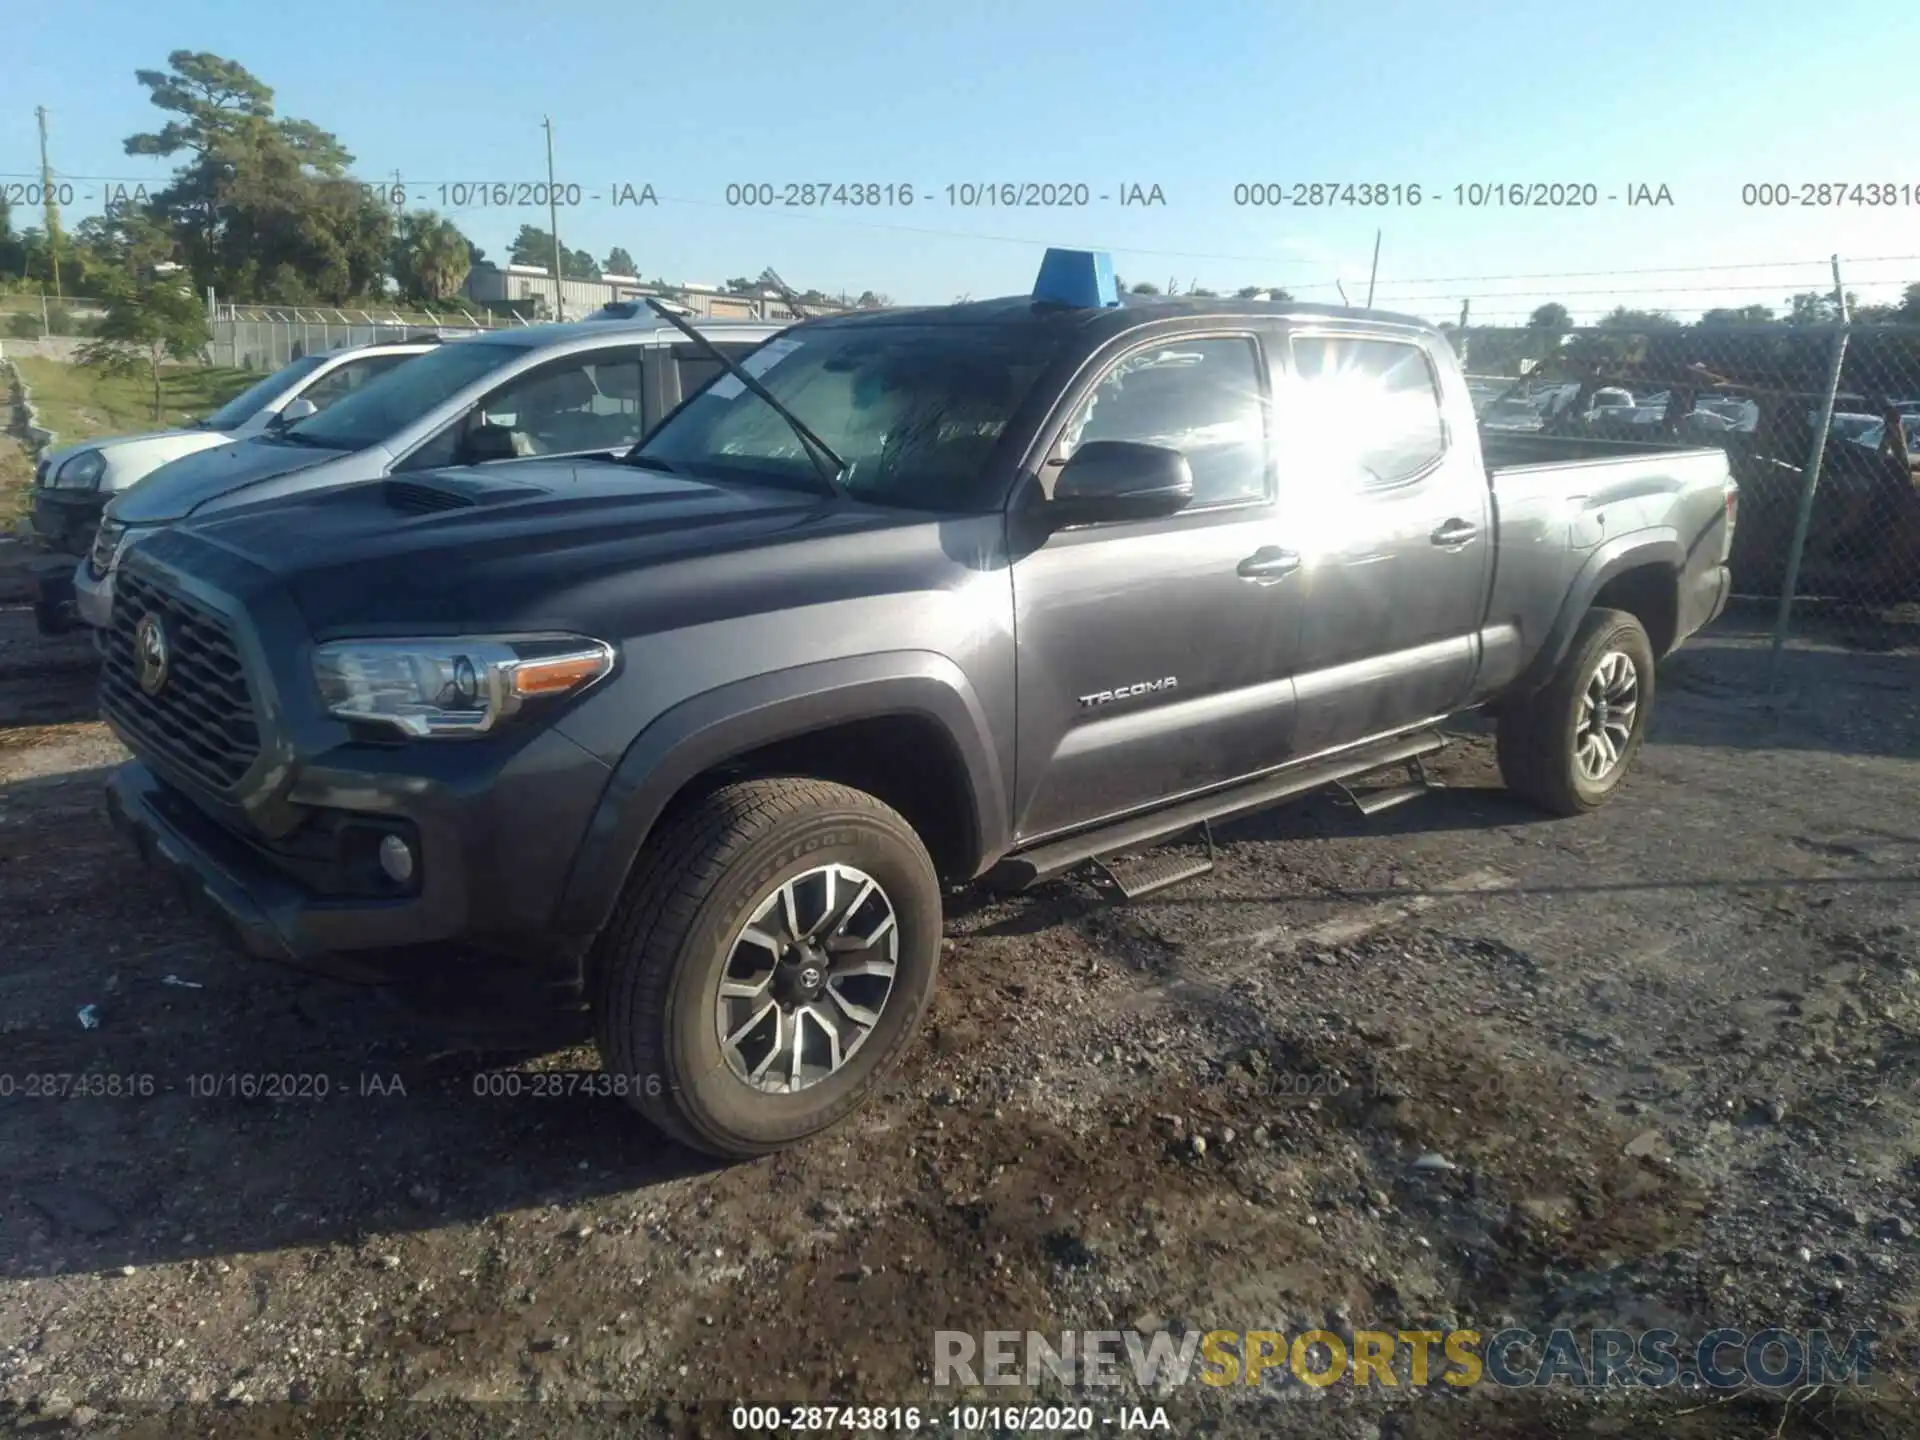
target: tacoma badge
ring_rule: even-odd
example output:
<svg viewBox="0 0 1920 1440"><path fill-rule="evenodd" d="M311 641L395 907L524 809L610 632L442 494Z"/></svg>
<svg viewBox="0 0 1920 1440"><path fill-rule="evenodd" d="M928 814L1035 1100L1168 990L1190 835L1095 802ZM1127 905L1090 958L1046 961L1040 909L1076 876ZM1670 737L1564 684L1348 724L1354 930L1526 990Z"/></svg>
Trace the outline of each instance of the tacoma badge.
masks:
<svg viewBox="0 0 1920 1440"><path fill-rule="evenodd" d="M1079 703L1086 708L1092 708L1119 700L1159 691L1169 690L1177 687L1177 677L1170 676L1159 680L1136 683L1079 697Z"/></svg>

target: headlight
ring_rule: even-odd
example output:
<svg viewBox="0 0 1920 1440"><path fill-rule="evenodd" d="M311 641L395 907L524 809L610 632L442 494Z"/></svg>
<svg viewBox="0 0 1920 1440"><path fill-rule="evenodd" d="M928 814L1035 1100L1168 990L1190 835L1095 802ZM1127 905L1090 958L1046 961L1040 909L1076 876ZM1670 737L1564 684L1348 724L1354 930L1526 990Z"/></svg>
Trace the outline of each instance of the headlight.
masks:
<svg viewBox="0 0 1920 1440"><path fill-rule="evenodd" d="M97 450L88 450L67 459L51 476L49 482L50 487L57 489L88 490L96 488L106 468L103 454Z"/></svg>
<svg viewBox="0 0 1920 1440"><path fill-rule="evenodd" d="M346 641L323 644L314 651L313 668L320 695L329 712L339 718L387 725L415 737L472 735L487 732L530 701L575 694L606 676L614 666L614 651L607 643L573 635Z"/></svg>
<svg viewBox="0 0 1920 1440"><path fill-rule="evenodd" d="M127 525L109 518L103 518L96 531L94 542L88 557L89 574L96 581L104 579L110 572L117 558L120 549L129 532Z"/></svg>

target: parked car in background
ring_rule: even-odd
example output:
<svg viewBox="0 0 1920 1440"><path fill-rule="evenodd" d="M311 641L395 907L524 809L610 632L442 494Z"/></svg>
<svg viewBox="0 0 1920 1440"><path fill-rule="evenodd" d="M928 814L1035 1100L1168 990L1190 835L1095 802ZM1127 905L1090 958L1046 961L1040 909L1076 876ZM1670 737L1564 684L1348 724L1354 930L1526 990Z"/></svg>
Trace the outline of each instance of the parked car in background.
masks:
<svg viewBox="0 0 1920 1440"><path fill-rule="evenodd" d="M1836 412L1831 418L1830 432L1841 439L1858 441L1871 431L1875 437L1873 444L1878 444L1878 436L1884 427L1880 417L1871 413L1849 412Z"/></svg>
<svg viewBox="0 0 1920 1440"><path fill-rule="evenodd" d="M649 321L573 322L496 331L443 343L413 363L380 378L318 414L222 449L191 455L163 467L108 505L91 551L74 576L80 618L97 627L109 623L113 575L124 550L142 537L187 517L266 499L449 465L477 465L532 456L579 456L628 450L661 418L723 368L656 315ZM732 354L743 355L783 328L776 323L705 322L699 329Z"/></svg>
<svg viewBox="0 0 1920 1440"><path fill-rule="evenodd" d="M1871 450L1878 450L1886 433L1884 420L1876 417L1868 417L1872 423L1844 437ZM1902 413L1902 424L1909 456L1920 456L1920 413Z"/></svg>
<svg viewBox="0 0 1920 1440"><path fill-rule="evenodd" d="M323 410L376 376L437 346L438 340L428 339L351 347L306 356L256 382L210 414L182 429L82 440L47 451L36 468L31 520L34 537L49 548L83 556L91 545L102 509L112 498L163 465L186 456L261 434Z"/></svg>

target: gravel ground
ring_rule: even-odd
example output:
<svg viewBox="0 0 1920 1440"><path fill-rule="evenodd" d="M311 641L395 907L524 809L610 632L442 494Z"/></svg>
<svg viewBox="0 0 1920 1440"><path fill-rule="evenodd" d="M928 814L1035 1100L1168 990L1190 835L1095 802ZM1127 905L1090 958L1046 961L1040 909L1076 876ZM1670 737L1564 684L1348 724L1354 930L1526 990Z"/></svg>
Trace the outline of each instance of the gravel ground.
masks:
<svg viewBox="0 0 1920 1440"><path fill-rule="evenodd" d="M29 612L0 592L0 1088L0 1371L0 1426L135 1435L728 1434L733 1401L946 1406L1050 1392L933 1389L935 1330L1306 1330L1600 1327L1874 1329L1878 1385L1777 1396L1300 1385L1098 1396L1100 1417L1164 1404L1174 1433L1402 1437L1470 1435L1864 1435L1920 1433L1908 1349L1920 1303L1920 817L1920 655L1796 646L1782 702L1759 701L1766 649L1737 615L1666 666L1654 736L1618 802L1582 821L1541 821L1499 790L1489 739L1469 723L1437 767L1447 790L1366 820L1326 796L1225 829L1214 873L1127 907L1073 882L1015 897L953 896L940 989L910 1063L871 1106L828 1139L761 1163L719 1168L661 1141L617 1102L550 1082L596 1063L576 1032L458 988L358 989L234 958L123 850L102 819L99 781L122 752L94 718L85 644L36 638ZM292 1095L241 1095L222 1076L292 1076ZM85 1076L64 1099L26 1094L30 1076Z"/></svg>

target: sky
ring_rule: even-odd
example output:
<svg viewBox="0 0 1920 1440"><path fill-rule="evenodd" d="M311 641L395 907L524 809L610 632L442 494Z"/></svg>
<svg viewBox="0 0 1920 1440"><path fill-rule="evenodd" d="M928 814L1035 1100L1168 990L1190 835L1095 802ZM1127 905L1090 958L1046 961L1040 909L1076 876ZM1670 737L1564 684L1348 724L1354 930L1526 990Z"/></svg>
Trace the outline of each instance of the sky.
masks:
<svg viewBox="0 0 1920 1440"><path fill-rule="evenodd" d="M164 121L133 76L181 48L237 59L273 88L279 114L312 120L343 139L363 180L402 180L410 207L439 209L497 260L523 222L547 227L546 207L491 204L491 186L529 187L546 179L545 117L552 118L556 179L570 188L558 229L569 249L628 249L645 276L715 284L772 266L795 288L881 293L902 304L1027 292L1047 244L1109 249L1124 280L1214 287L1283 286L1303 300L1364 300L1379 234L1375 306L1476 323L1520 323L1535 304L1557 299L1587 323L1616 304L1689 313L1831 288L1833 254L1849 291L1887 301L1920 272L1920 7L1911 0L1758 0L1561 7L1505 0L1070 4L1055 0L930 5L874 0L633 6L332 0L322 7L241 0L65 0L58 6L15 6L7 22L10 84L0 91L0 187L38 179L37 106L46 106L55 177L75 187L68 220L97 209L109 186L164 183L168 163L124 155L124 137ZM874 186L875 206L729 203L807 183ZM1043 186L1087 203L1039 207L970 203L965 191L1004 184ZM1802 185L1884 185L1894 205L1798 203ZM1560 207L1501 204L1501 193L1541 183L1598 203ZM1318 182L1341 204L1258 204Z"/></svg>

